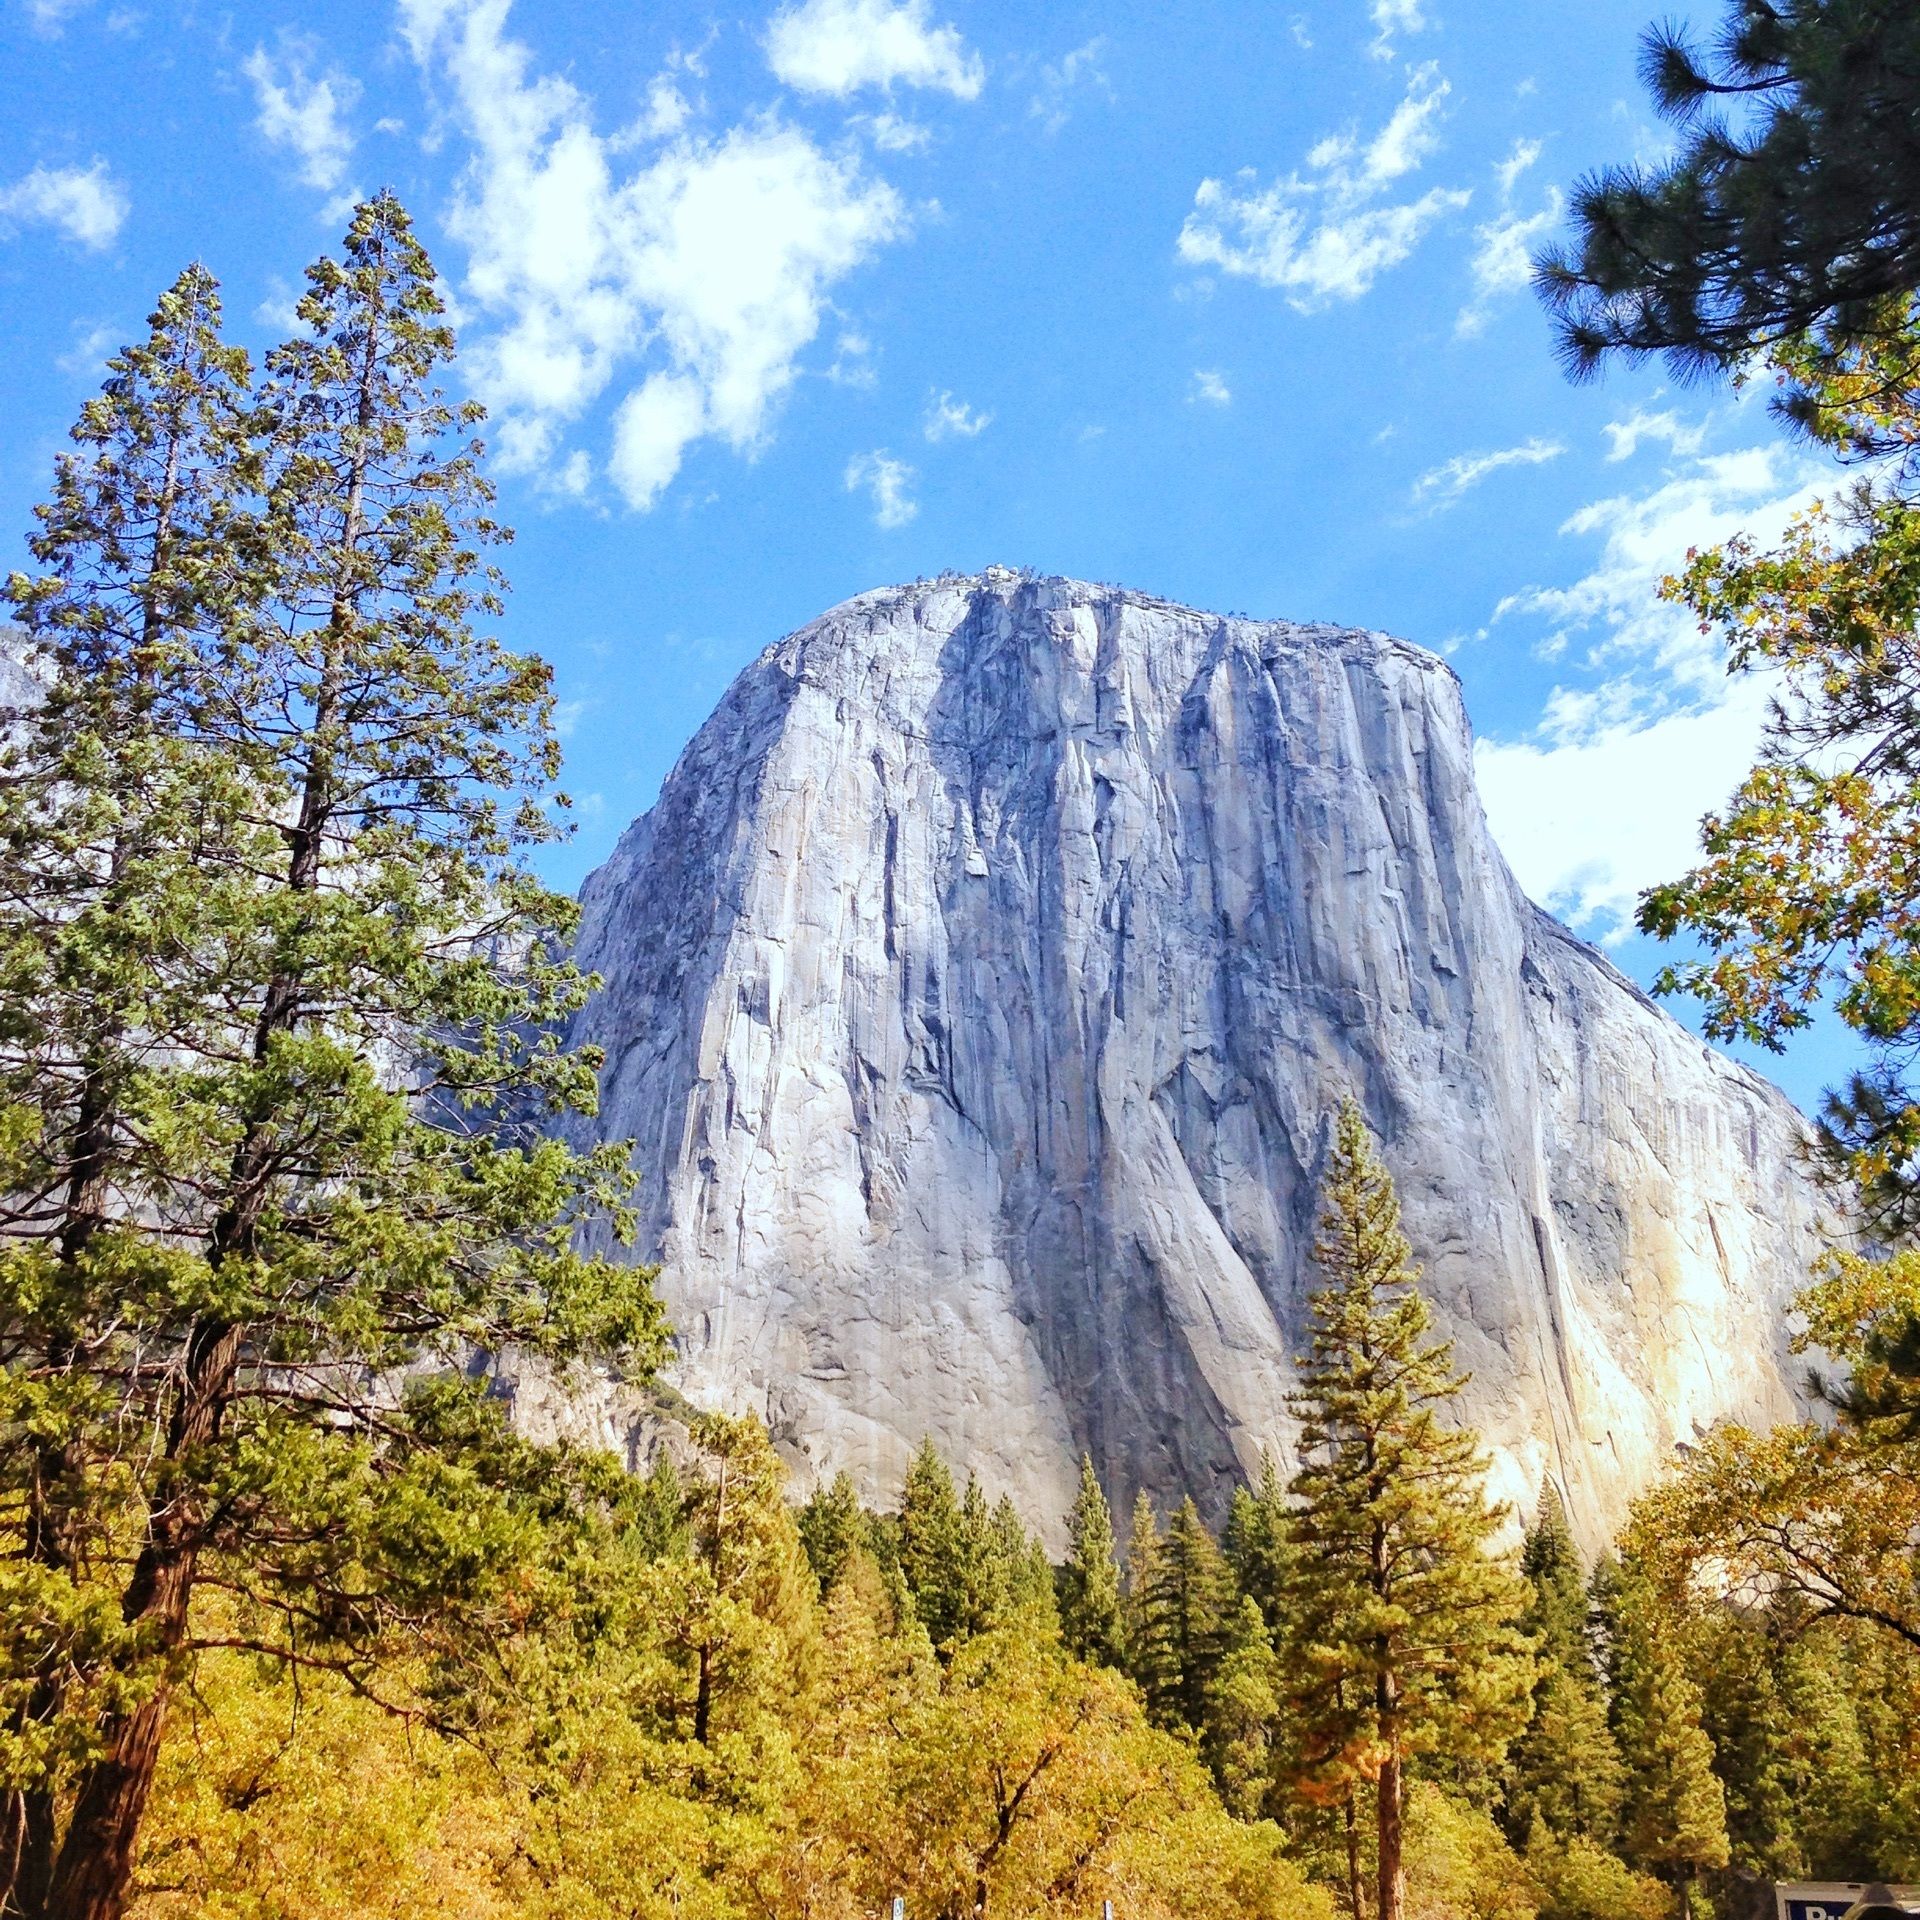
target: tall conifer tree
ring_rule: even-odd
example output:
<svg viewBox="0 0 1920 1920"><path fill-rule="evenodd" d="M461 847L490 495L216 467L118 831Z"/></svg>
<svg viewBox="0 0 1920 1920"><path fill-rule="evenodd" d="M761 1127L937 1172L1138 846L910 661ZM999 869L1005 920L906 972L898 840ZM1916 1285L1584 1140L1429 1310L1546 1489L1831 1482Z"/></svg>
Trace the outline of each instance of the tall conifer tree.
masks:
<svg viewBox="0 0 1920 1920"><path fill-rule="evenodd" d="M1515 1844L1526 1846L1536 1820L1561 1839L1579 1837L1611 1849L1617 1837L1624 1782L1590 1634L1585 1581L1559 1494L1549 1481L1523 1549L1522 1572L1532 1590L1523 1624L1535 1640L1537 1664L1530 1722L1510 1752L1504 1785L1504 1818Z"/></svg>
<svg viewBox="0 0 1920 1920"><path fill-rule="evenodd" d="M1170 1633L1164 1614L1165 1589L1163 1571L1165 1549L1158 1518L1150 1497L1143 1488L1137 1493L1130 1521L1122 1615L1126 1669L1157 1717L1164 1718L1176 1683Z"/></svg>
<svg viewBox="0 0 1920 1920"><path fill-rule="evenodd" d="M1337 1115L1316 1259L1326 1283L1312 1298L1312 1342L1291 1401L1302 1422L1292 1542L1298 1557L1296 1651L1283 1676L1302 1730L1296 1777L1301 1789L1334 1804L1371 1781L1376 1810L1378 1920L1400 1920L1404 1898L1404 1779L1409 1759L1443 1745L1453 1759L1495 1761L1524 1721L1531 1666L1517 1622L1526 1598L1520 1581L1488 1549L1504 1515L1485 1501L1483 1460L1472 1432L1441 1427L1436 1414L1466 1383L1452 1368L1450 1346L1428 1340L1430 1317L1400 1224L1397 1198L1356 1104L1349 1098Z"/></svg>
<svg viewBox="0 0 1920 1920"><path fill-rule="evenodd" d="M1615 1732L1628 1780L1622 1814L1622 1851L1629 1861L1668 1880L1678 1893L1683 1918L1690 1910L1691 1886L1700 1873L1726 1865L1729 1855L1724 1791L1713 1767L1713 1746L1703 1726L1703 1700L1647 1584L1634 1565L1608 1564L1596 1573L1596 1601L1604 1626Z"/></svg>
<svg viewBox="0 0 1920 1920"><path fill-rule="evenodd" d="M123 355L43 518L38 577L9 586L29 632L52 648L51 713L90 714L84 731L27 727L1 805L52 793L66 834L93 834L81 869L98 884L52 905L12 877L0 892L0 1029L43 1036L62 987L105 960L108 991L70 995L101 1010L110 1072L14 1074L8 1096L67 1161L59 1207L0 1251L9 1411L58 1386L68 1550L23 1608L39 1618L51 1588L116 1598L67 1644L62 1712L85 1733L67 1824L37 1905L68 1920L117 1916L203 1581L218 1580L250 1645L356 1670L401 1624L481 1622L525 1536L522 1494L488 1476L523 1471L463 1365L474 1347L622 1355L643 1372L659 1348L647 1273L578 1254L574 1228L592 1215L623 1225L624 1149L578 1156L540 1131L549 1113L592 1107L596 1062L554 1039L587 983L548 951L573 914L526 871L525 848L555 831L544 793L557 764L545 671L474 628L499 608L473 410L450 407L432 383L453 349L427 262L397 202L385 195L356 211L343 259L316 264L300 309L304 334L271 355L267 388L249 401L243 364L216 343L210 283L183 281L143 364ZM43 822L12 818L0 834L13 859L51 858ZM46 755L82 736L90 759L51 779ZM35 937L64 959L38 979L19 960ZM89 1084L112 1092L100 1126L82 1125ZM9 1421L10 1473L32 1469ZM108 1171L88 1173L89 1137L105 1144Z"/></svg>
<svg viewBox="0 0 1920 1920"><path fill-rule="evenodd" d="M23 1607L10 1610L11 1652L27 1673L8 1718L15 1739L46 1743L67 1708L85 1712L71 1682L105 1658L75 1579L101 1545L88 1430L112 1409L112 1393L74 1361L125 1280L110 1270L136 1250L111 1228L114 1208L168 1198L165 1157L154 1153L138 1112L150 1064L173 1047L193 1048L205 1034L204 976L172 957L195 952L210 902L203 867L263 848L251 814L245 759L195 725L202 661L248 580L243 508L251 475L249 362L223 340L217 284L196 265L161 295L145 340L114 355L101 393L82 410L30 547L47 573L7 586L31 639L44 698L5 720L0 790L0 1103L20 1117L0 1180L0 1210L16 1267L32 1266L31 1301L8 1316L7 1420L20 1439L5 1460L9 1489L22 1503L22 1560L39 1574ZM30 1912L45 1900L55 1838L51 1780L12 1787L0 1818L0 1901Z"/></svg>
<svg viewBox="0 0 1920 1920"><path fill-rule="evenodd" d="M801 1510L798 1525L803 1544L824 1598L855 1554L867 1547L869 1528L852 1479L842 1471L828 1484L817 1489Z"/></svg>
<svg viewBox="0 0 1920 1920"><path fill-rule="evenodd" d="M1083 1456L1078 1492L1069 1516L1069 1551L1060 1579L1060 1616L1064 1642L1074 1656L1092 1664L1117 1667L1123 1663L1120 1583L1110 1509L1089 1456Z"/></svg>
<svg viewBox="0 0 1920 1920"><path fill-rule="evenodd" d="M1270 1636L1280 1637L1285 1631L1291 1570L1289 1539L1291 1518L1285 1483L1271 1451L1263 1451L1259 1473L1252 1487L1235 1489L1223 1542L1226 1556L1240 1592L1256 1601Z"/></svg>
<svg viewBox="0 0 1920 1920"><path fill-rule="evenodd" d="M1167 1708L1178 1723L1199 1732L1206 1727L1215 1679L1227 1650L1238 1603L1226 1562L1190 1496L1174 1512L1160 1550L1158 1615L1166 1641L1169 1667Z"/></svg>
<svg viewBox="0 0 1920 1920"><path fill-rule="evenodd" d="M951 1473L929 1435L909 1461L897 1523L900 1567L919 1619L936 1649L954 1644L965 1630L967 1599L961 1510Z"/></svg>

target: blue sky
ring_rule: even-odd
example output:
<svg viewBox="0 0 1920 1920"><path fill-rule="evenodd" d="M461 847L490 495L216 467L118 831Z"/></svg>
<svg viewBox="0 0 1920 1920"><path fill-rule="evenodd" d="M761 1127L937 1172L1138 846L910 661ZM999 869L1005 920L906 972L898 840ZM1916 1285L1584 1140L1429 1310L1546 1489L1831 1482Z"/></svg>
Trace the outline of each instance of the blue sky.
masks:
<svg viewBox="0 0 1920 1920"><path fill-rule="evenodd" d="M1738 778L1757 730L1758 690L1725 682L1714 647L1651 590L1686 549L1747 525L1763 537L1835 476L1776 432L1755 396L1669 388L1657 367L1570 387L1524 280L1527 252L1559 228L1569 183L1592 166L1663 148L1633 71L1652 0L1352 0L1021 6L950 0L795 0L735 10L663 0L336 0L328 7L168 0L1 0L0 286L10 363L0 407L0 521L11 565L74 409L180 265L199 256L223 278L233 332L258 350L280 335L304 263L336 240L355 193L391 184L410 205L458 308L462 379L489 405L505 516L518 527L508 637L554 662L582 830L553 869L571 883L604 854L739 668L771 640L866 586L996 562L1129 584L1208 608L1383 627L1447 654L1465 682L1493 824L1527 887L1643 979L1659 957L1625 930L1637 889L1685 866L1695 819ZM1808 1101L1840 1055L1818 1035L1767 1070Z"/></svg>

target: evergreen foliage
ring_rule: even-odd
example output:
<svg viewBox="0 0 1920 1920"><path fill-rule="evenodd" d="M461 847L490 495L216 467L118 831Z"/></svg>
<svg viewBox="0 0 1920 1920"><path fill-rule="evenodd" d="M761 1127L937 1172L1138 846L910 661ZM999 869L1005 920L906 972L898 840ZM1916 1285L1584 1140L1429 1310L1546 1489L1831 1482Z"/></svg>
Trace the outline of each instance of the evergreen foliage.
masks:
<svg viewBox="0 0 1920 1920"><path fill-rule="evenodd" d="M801 1540L823 1596L830 1591L855 1553L869 1549L871 1531L852 1479L843 1471L817 1490L801 1510L798 1522Z"/></svg>
<svg viewBox="0 0 1920 1920"><path fill-rule="evenodd" d="M1162 1574L1164 1551L1159 1520L1150 1497L1143 1489L1136 1496L1130 1522L1122 1619L1127 1672L1162 1725L1169 1721L1177 1680L1172 1658L1171 1637L1162 1613L1165 1590Z"/></svg>
<svg viewBox="0 0 1920 1920"><path fill-rule="evenodd" d="M1262 1450L1260 1469L1252 1486L1235 1489L1222 1542L1238 1591L1256 1602L1270 1636L1285 1635L1293 1570L1289 1544L1291 1515L1285 1482L1271 1451Z"/></svg>
<svg viewBox="0 0 1920 1920"><path fill-rule="evenodd" d="M899 1564L918 1617L936 1648L952 1645L964 1631L968 1604L961 1511L951 1472L930 1438L923 1440L910 1461L904 1483L896 1527Z"/></svg>
<svg viewBox="0 0 1920 1920"><path fill-rule="evenodd" d="M1521 1569L1532 1591L1522 1623L1535 1643L1536 1667L1529 1722L1510 1750L1503 1785L1503 1820L1511 1839L1527 1846L1538 1823L1556 1840L1579 1838L1605 1850L1616 1842L1625 1783L1589 1632L1587 1588L1560 1496L1549 1481L1523 1549Z"/></svg>
<svg viewBox="0 0 1920 1920"><path fill-rule="evenodd" d="M1030 1534L1007 1498L990 1506L978 1479L970 1476L963 1495L956 1497L952 1473L929 1440L922 1443L910 1461L894 1530L903 1587L932 1644L946 1660L969 1639L1021 1621L1028 1631L1051 1635L1059 1630L1053 1570L1039 1541Z"/></svg>
<svg viewBox="0 0 1920 1920"><path fill-rule="evenodd" d="M1294 1775L1298 1791L1338 1803L1367 1782L1376 1804L1377 1920L1400 1920L1405 1894L1402 1862L1404 1773L1409 1759L1443 1745L1455 1759L1495 1761L1524 1722L1531 1667L1517 1623L1525 1598L1515 1574L1488 1552L1503 1515L1484 1498L1484 1465L1473 1433L1441 1426L1436 1411L1462 1389L1447 1345L1428 1340L1430 1317L1400 1224L1397 1198L1355 1102L1347 1100L1336 1118L1316 1259L1326 1283L1312 1298L1312 1343L1291 1400L1302 1421L1292 1540L1297 1559L1295 1643L1283 1674L1301 1740Z"/></svg>
<svg viewBox="0 0 1920 1920"><path fill-rule="evenodd" d="M1175 1510L1159 1548L1156 1589L1149 1601L1150 1630L1162 1639L1158 1670L1163 1675L1161 1699L1150 1702L1169 1724L1199 1731L1207 1725L1215 1684L1238 1608L1225 1558L1189 1496Z"/></svg>
<svg viewBox="0 0 1920 1920"><path fill-rule="evenodd" d="M1690 1676L1669 1620L1660 1613L1642 1572L1631 1563L1605 1565L1596 1576L1596 1604L1604 1622L1614 1730L1628 1780L1622 1811L1622 1851L1629 1862L1669 1880L1679 1891L1684 1912L1692 1881L1703 1871L1724 1866L1728 1858L1724 1790L1713 1766L1713 1749L1702 1724L1703 1703L1699 1688Z"/></svg>
<svg viewBox="0 0 1920 1920"><path fill-rule="evenodd" d="M1078 1492L1068 1520L1069 1551L1059 1581L1059 1613L1064 1644L1075 1657L1097 1666L1120 1667L1123 1663L1120 1580L1110 1509L1089 1456L1083 1456Z"/></svg>
<svg viewBox="0 0 1920 1920"><path fill-rule="evenodd" d="M1588 374L1609 354L1664 353L1683 375L1732 366L1785 338L1820 333L1837 342L1878 335L1920 284L1920 21L1905 0L1729 0L1717 45L1703 53L1673 24L1658 25L1648 36L1641 66L1657 108L1679 131L1678 151L1660 163L1610 168L1580 184L1572 200L1578 239L1542 258L1535 282L1557 315L1563 356L1575 373Z"/></svg>
<svg viewBox="0 0 1920 1920"><path fill-rule="evenodd" d="M1920 1035L1920 965L1912 937L1920 890L1908 853L1920 823L1920 684L1916 680L1913 609L1920 586L1920 504L1882 475L1838 503L1802 514L1772 551L1760 552L1743 536L1696 555L1662 591L1722 635L1731 671L1767 674L1779 688L1758 759L1726 807L1702 822L1703 861L1690 873L1643 896L1639 925L1662 939L1687 934L1707 955L1665 968L1657 985L1700 998L1709 1034L1778 1048L1828 1003L1864 1041L1872 1064L1827 1104L1824 1138L1880 1238L1897 1245L1920 1225L1920 1100L1907 1082ZM1907 324L1894 342L1828 359L1801 344L1775 354L1781 373L1805 386L1828 440L1863 447L1920 447L1920 399L1903 372L1920 354L1920 331ZM1920 1379L1920 1353L1902 1363Z"/></svg>
<svg viewBox="0 0 1920 1920"><path fill-rule="evenodd" d="M221 1636L359 1673L394 1636L488 1621L521 1562L538 1475L532 1454L505 1443L464 1363L475 1346L651 1365L661 1339L646 1272L577 1252L575 1229L594 1218L624 1229L625 1149L578 1155L542 1131L548 1116L593 1107L595 1062L552 1037L590 984L547 949L574 913L527 872L526 851L555 832L545 793L557 765L546 672L475 629L499 608L474 409L445 403L432 382L453 351L427 259L387 195L356 211L343 256L310 269L298 337L273 352L257 395L244 358L221 345L212 280L185 274L81 418L32 547L40 572L7 588L48 682L46 701L9 730L0 789L0 1082L13 1214L0 1265L6 1479L23 1574L2 1584L12 1738L43 1761L17 1774L0 1874L15 1905L90 1920L118 1913L177 1681L194 1647L193 1594L209 1580L241 1607Z"/></svg>

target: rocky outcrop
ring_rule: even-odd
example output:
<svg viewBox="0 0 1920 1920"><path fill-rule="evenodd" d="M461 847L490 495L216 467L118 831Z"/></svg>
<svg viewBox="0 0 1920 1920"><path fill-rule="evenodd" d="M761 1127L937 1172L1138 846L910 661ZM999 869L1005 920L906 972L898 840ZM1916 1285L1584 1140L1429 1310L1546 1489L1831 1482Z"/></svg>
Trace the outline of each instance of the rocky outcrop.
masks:
<svg viewBox="0 0 1920 1920"><path fill-rule="evenodd" d="M1049 1525L1067 1509L1079 1451L1090 1450L1116 1500L1194 1489L1214 1510L1266 1445L1284 1449L1330 1108L1350 1088L1381 1136L1441 1321L1475 1378L1462 1407L1494 1446L1499 1490L1527 1502L1550 1473L1592 1537L1664 1461L1723 1416L1768 1419L1792 1410L1782 1311L1816 1244L1816 1204L1798 1165L1804 1123L1775 1088L1705 1047L1520 894L1481 813L1460 684L1441 660L1380 633L1213 616L1130 592L995 571L858 596L764 653L738 680L586 891L578 957L607 980L578 1029L608 1050L600 1133L636 1139L643 1226L636 1257L658 1258L679 1344L673 1383L696 1403L760 1409L803 1476L844 1468L885 1497L924 1433Z"/></svg>

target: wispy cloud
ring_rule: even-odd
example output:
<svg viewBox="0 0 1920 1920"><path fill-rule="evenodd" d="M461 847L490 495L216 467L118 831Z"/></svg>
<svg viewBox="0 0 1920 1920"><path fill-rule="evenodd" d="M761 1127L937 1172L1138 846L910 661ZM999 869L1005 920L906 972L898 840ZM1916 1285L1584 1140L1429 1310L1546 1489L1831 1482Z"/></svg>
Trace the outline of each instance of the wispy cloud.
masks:
<svg viewBox="0 0 1920 1920"><path fill-rule="evenodd" d="M1192 386L1188 396L1189 402L1201 402L1218 406L1227 406L1232 400L1231 390L1219 370L1205 370L1195 369L1192 378Z"/></svg>
<svg viewBox="0 0 1920 1920"><path fill-rule="evenodd" d="M121 343L119 331L110 325L90 325L80 322L75 324L73 345L56 358L55 365L64 372L91 375L98 371L106 359Z"/></svg>
<svg viewBox="0 0 1920 1920"><path fill-rule="evenodd" d="M1412 503L1429 511L1440 511L1456 503L1464 494L1505 468L1545 464L1562 456L1566 451L1564 444L1535 437L1519 445L1481 453L1458 455L1418 476L1411 489Z"/></svg>
<svg viewBox="0 0 1920 1920"><path fill-rule="evenodd" d="M1706 421L1684 422L1672 411L1655 412L1637 408L1625 420L1606 423L1602 430L1608 441L1607 462L1616 463L1631 458L1643 443L1664 444L1673 455L1686 456L1697 453L1704 442L1707 426Z"/></svg>
<svg viewBox="0 0 1920 1920"><path fill-rule="evenodd" d="M630 506L649 508L673 480L689 447L711 436L749 455L763 442L840 280L910 226L902 198L848 150L828 150L775 114L763 114L713 136L683 125L664 136L631 129L614 139L595 131L591 101L567 79L537 71L530 48L505 34L506 0L401 0L401 25L412 54L433 81L451 89L455 121L473 143L448 224L469 252L462 296L475 313L469 356L477 386L494 411L497 458L577 491L588 468L582 452L562 443L589 409L622 385L604 468Z"/></svg>
<svg viewBox="0 0 1920 1920"><path fill-rule="evenodd" d="M291 38L283 42L279 60L259 45L242 66L255 91L258 130L270 144L290 149L298 160L299 177L307 184L329 193L337 192L344 183L356 142L344 119L360 95L357 83L336 69L315 73L309 69L319 52L312 41Z"/></svg>
<svg viewBox="0 0 1920 1920"><path fill-rule="evenodd" d="M1048 134L1060 133L1071 117L1073 98L1080 90L1091 87L1111 96L1111 88L1101 62L1107 43L1105 36L1096 36L1052 62L1041 65L1035 89L1029 104L1029 117L1037 120Z"/></svg>
<svg viewBox="0 0 1920 1920"><path fill-rule="evenodd" d="M35 168L21 179L0 190L0 221L51 226L82 246L98 251L109 247L117 237L130 209L127 193L112 176L104 160L96 159L89 168Z"/></svg>
<svg viewBox="0 0 1920 1920"><path fill-rule="evenodd" d="M68 20L91 5L92 0L26 0L26 12L36 30L46 35L57 35Z"/></svg>
<svg viewBox="0 0 1920 1920"><path fill-rule="evenodd" d="M1540 141L1519 139L1508 157L1493 167L1502 205L1493 219L1475 228L1475 249L1470 263L1475 297L1457 316L1456 333L1469 338L1485 330L1495 303L1527 287L1531 276L1531 256L1559 223L1564 203L1558 187L1548 185L1543 203L1530 214L1517 211L1513 203L1519 180L1537 163L1543 150Z"/></svg>
<svg viewBox="0 0 1920 1920"><path fill-rule="evenodd" d="M1658 598L1659 580L1682 565L1688 549L1715 545L1740 530L1766 545L1834 479L1830 467L1774 444L1718 453L1699 452L1698 430L1684 429L1667 442L1692 441L1690 450L1652 486L1594 501L1563 523L1563 536L1599 547L1589 567L1569 585L1527 587L1501 600L1494 621L1537 628L1536 653L1565 662L1537 726L1525 738L1482 739L1475 751L1480 787L1497 838L1528 893L1604 944L1627 937L1640 892L1683 871L1696 859L1698 817L1723 802L1754 757L1770 688L1764 675L1727 676L1717 637L1701 634L1690 612Z"/></svg>
<svg viewBox="0 0 1920 1920"><path fill-rule="evenodd" d="M889 88L897 84L942 91L965 101L977 97L984 82L984 67L951 25L934 25L928 0L805 0L775 16L766 36L766 58L777 78L798 91L844 98L868 87Z"/></svg>
<svg viewBox="0 0 1920 1920"><path fill-rule="evenodd" d="M915 469L881 449L854 456L849 462L843 476L845 490L849 492L865 491L871 500L876 524L883 529L895 529L908 523L917 515L918 505L910 496L909 490L916 476Z"/></svg>
<svg viewBox="0 0 1920 1920"><path fill-rule="evenodd" d="M906 153L924 150L932 141L931 129L890 112L883 112L869 116L856 116L850 124L864 131L879 151L890 153Z"/></svg>
<svg viewBox="0 0 1920 1920"><path fill-rule="evenodd" d="M972 438L977 436L992 422L992 413L974 410L967 402L957 400L950 392L943 391L930 398L923 424L924 437L931 443L953 437Z"/></svg>
<svg viewBox="0 0 1920 1920"><path fill-rule="evenodd" d="M1382 129L1364 144L1352 133L1329 136L1307 153L1305 166L1262 189L1253 170L1243 170L1232 185L1215 178L1202 181L1177 243L1180 257L1193 266L1213 266L1286 291L1293 306L1303 311L1364 294L1381 274L1404 261L1436 219L1469 203L1467 191L1435 188L1411 200L1389 201L1389 189L1420 166L1440 145L1438 122L1449 87L1431 62L1410 73L1405 97Z"/></svg>
<svg viewBox="0 0 1920 1920"><path fill-rule="evenodd" d="M1422 0L1372 0L1370 16L1377 35L1368 49L1375 57L1389 59L1394 57L1396 36L1417 34L1430 24L1423 8Z"/></svg>

